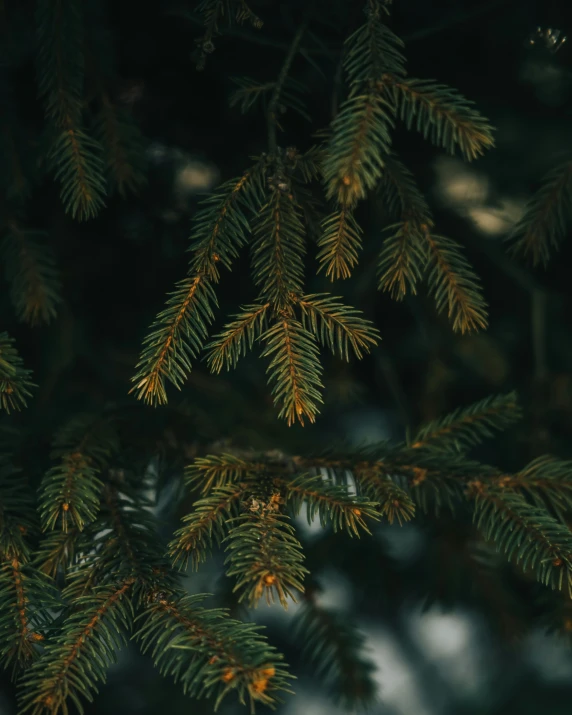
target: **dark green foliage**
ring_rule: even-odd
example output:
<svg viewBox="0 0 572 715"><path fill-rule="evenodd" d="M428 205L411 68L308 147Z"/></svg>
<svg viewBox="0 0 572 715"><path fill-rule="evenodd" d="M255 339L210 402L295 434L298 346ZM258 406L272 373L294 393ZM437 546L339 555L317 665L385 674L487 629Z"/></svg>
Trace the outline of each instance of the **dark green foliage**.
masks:
<svg viewBox="0 0 572 715"><path fill-rule="evenodd" d="M181 391L199 357L214 374L234 367L255 347L266 366L268 404L287 425L315 423L324 401L322 347L346 362L376 350L381 336L373 322L339 296L305 285L314 269L332 281L351 278L361 267L362 255L377 257L378 288L399 300L425 289L459 334L474 332L487 326L487 308L480 282L458 241L437 233L432 213L410 170L394 152L394 131L399 121L442 149L471 161L493 146L492 127L459 92L439 83L407 76L404 44L389 26L388 2L364 0L365 18L343 17L351 3L309 3L301 22L294 12L291 41L274 76L239 77L229 104L266 115L268 146L257 158L239 158L248 167L204 197L193 215L186 277L179 279L144 339L131 390L136 399L111 404L87 383L58 403L57 419L44 430L47 396L62 389L57 365L48 364L37 409L13 432L0 432L0 662L12 671L20 691L21 713L64 715L92 701L119 649L131 638L193 698L209 697L215 709L228 694L244 704L276 706L293 677L258 627L203 604L206 595L189 596L180 578L189 565L194 572L216 551L224 552L231 608L302 601L294 637L322 684L348 710L375 704L374 666L363 652L365 638L345 615L323 608L316 597L311 542L298 527L301 514L339 540L356 536L376 556L378 524L400 526L415 519L442 546L444 525L458 527L467 574L500 571L500 552L507 574L572 596L571 463L545 455L510 473L475 459L470 450L521 418L515 393L487 398L413 430L404 441L352 448L339 444L324 454L308 455L302 439L294 454L266 448L243 412L244 434L260 440L254 449L216 441L218 416L210 415L216 389L199 402L167 405L169 384ZM138 191L146 179L144 132L118 97L113 39L97 1L37 0L35 57L44 126L25 151L28 128L19 127L11 86L19 69L15 52L2 83L2 140L8 166L2 180L6 195L1 252L16 317L29 325L55 323L61 352L78 338L73 312L64 297L56 257L66 245L57 232L30 231L24 208L41 169L61 184L62 207L52 207L62 233L78 231L76 222L102 215L108 194L116 193L112 203ZM570 218L570 163L550 175L514 233L516 249L544 263L563 237ZM247 22L258 32L263 23L243 0L202 0L194 8L203 28L195 56L203 67L227 24ZM290 122L311 118L300 56L314 71L335 73L331 123L313 135L305 122L306 148L286 145ZM0 406L6 413L25 407L34 385L11 337L0 332ZM223 267L232 271L242 251L251 260L227 322L214 330ZM165 494L177 494L184 463L187 492L175 506L182 523L168 535L162 512ZM390 222L371 236L359 222L365 202L380 202ZM110 346L91 345L72 365L108 372L102 358ZM336 52L319 38L323 27L336 34ZM551 613L561 625L567 609L554 600ZM65 256L65 269L74 271L74 256ZM220 396L232 391L221 379ZM44 455L42 437L54 450Z"/></svg>
<svg viewBox="0 0 572 715"><path fill-rule="evenodd" d="M18 410L27 405L27 398L31 396L31 388L35 386L30 379L30 371L24 368L23 362L14 346L14 340L5 333L0 333L0 408L9 412L13 410Z"/></svg>
<svg viewBox="0 0 572 715"><path fill-rule="evenodd" d="M322 607L317 604L314 597L306 602L296 617L294 635L303 645L303 654L318 679L323 682L342 708L362 709L368 710L378 699L377 687L372 677L376 666L365 656L365 638L347 616Z"/></svg>

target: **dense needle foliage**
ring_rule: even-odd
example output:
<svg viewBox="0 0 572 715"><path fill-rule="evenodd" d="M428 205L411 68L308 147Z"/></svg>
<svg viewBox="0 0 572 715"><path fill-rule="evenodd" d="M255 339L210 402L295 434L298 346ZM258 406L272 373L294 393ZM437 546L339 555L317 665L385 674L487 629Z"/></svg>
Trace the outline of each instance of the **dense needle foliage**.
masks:
<svg viewBox="0 0 572 715"><path fill-rule="evenodd" d="M442 234L430 204L394 140L397 133L412 133L446 154L471 162L494 150L493 128L476 106L454 87L409 74L406 45L392 29L391 4L382 0L314 0L298 13L277 74L233 78L226 101L239 112L263 119L264 149L252 157L236 151L241 168L207 194L193 211L186 274L178 255L179 277L143 338L138 361L125 379L123 397L87 406L78 397L46 419L45 404L58 382L38 386L26 359L26 345L4 330L0 337L0 658L16 685L21 714L81 712L95 697L120 649L131 640L192 698L209 698L213 708L233 697L250 708L276 705L296 691L295 679L281 652L247 613L260 604L301 604L291 637L301 644L307 669L348 712L377 702L373 665L363 651L364 638L352 620L322 605L313 571L316 560L299 527L299 517L366 546L379 523L398 526L418 520L430 529L448 518L465 533L469 551L503 555L505 565L483 569L476 555L468 560L484 579L509 567L513 578L541 584L542 615L556 630L569 630L568 604L572 595L572 461L545 454L510 471L475 459L473 449L519 422L523 414L515 391L485 398L409 429L404 438L369 445L335 444L326 449L188 439L192 426L208 418L208 407L187 402L187 389L201 360L213 375L212 385L244 362L264 374L273 421L311 431L329 397L324 378L329 358L352 364L379 351L384 329L340 295L343 289L313 289L315 275L327 284L354 278L364 255L376 257L370 284L396 301L429 299L451 333L469 336L487 330L489 308L479 276L459 238ZM6 14L22 37L20 52L6 39L1 85L4 151L1 256L13 316L30 330L48 330L69 314L58 259L57 226L91 222L125 202L144 202L146 142L136 119L114 91L118 45L104 0L35 0L35 15L7 1ZM551 171L508 237L509 253L546 265L566 234L572 215L572 165L568 160ZM227 0L201 0L184 12L203 26L193 56L198 71L208 68L225 28L265 37L265 15L276 12L272 4ZM336 60L326 64L335 88L331 122L311 127L307 85L296 60L306 58L322 73L320 50ZM223 553L230 609L210 606L205 595L189 593L182 575L198 570L213 554ZM33 60L41 122L19 123L18 72ZM34 191L57 184L48 230L35 228ZM381 240L364 229L364 206L382 203L387 218ZM165 493L179 511L180 525L168 535L157 506ZM230 304L222 289L238 264L240 276L227 318L218 312ZM288 143L288 122L302 122L304 143ZM338 52L324 49L335 34Z"/></svg>

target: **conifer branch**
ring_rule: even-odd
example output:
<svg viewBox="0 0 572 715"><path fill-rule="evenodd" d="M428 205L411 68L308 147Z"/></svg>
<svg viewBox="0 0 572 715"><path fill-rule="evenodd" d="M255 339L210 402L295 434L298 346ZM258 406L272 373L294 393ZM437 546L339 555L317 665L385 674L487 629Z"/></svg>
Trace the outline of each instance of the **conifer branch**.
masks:
<svg viewBox="0 0 572 715"><path fill-rule="evenodd" d="M291 294L298 294L302 292L304 267L303 260L306 250L303 225L299 208L296 204L292 193L287 193L282 184L273 188L267 203L261 209L254 231L254 239L252 249L252 265L254 281L260 288L260 300L271 303L278 310L285 308L289 304Z"/></svg>
<svg viewBox="0 0 572 715"><path fill-rule="evenodd" d="M377 687L373 675L376 668L373 662L364 655L365 638L351 621L346 616L317 605L313 599L307 597L304 605L295 617L294 636L296 643L302 643L302 655L311 666L316 676L333 694L337 704L344 709L368 708L377 701Z"/></svg>
<svg viewBox="0 0 572 715"><path fill-rule="evenodd" d="M318 241L319 250L317 257L320 264L318 273L325 269L326 275L330 280L345 279L350 277L353 269L358 262L358 254L362 246L362 231L351 210L346 206L325 218L322 224L322 232Z"/></svg>
<svg viewBox="0 0 572 715"><path fill-rule="evenodd" d="M210 552L213 543L220 545L226 536L229 528L229 521L237 516L240 502L246 492L246 485L241 483L227 486L219 486L212 489L208 495L193 504L193 511L183 517L184 526L178 529L175 533L173 541L169 545L169 554L175 566L186 569L190 559L193 570L197 570L201 562L205 561Z"/></svg>
<svg viewBox="0 0 572 715"><path fill-rule="evenodd" d="M419 190L409 169L392 155L386 159L385 168L380 187L381 191L390 211L398 211L401 215L400 222L386 227L388 234L384 239L383 247L378 260L378 289L390 292L393 298L397 300L403 299L408 291L415 295L417 282L421 280L425 267L424 233L423 226L433 227L433 223L427 203Z"/></svg>
<svg viewBox="0 0 572 715"><path fill-rule="evenodd" d="M389 153L391 144L390 130L393 128L392 107L377 91L372 89L351 97L343 103L338 114L331 124L331 133L327 146L322 171L328 200L335 199L341 208L352 209L358 201L365 198L368 192L376 186L384 169L384 157Z"/></svg>
<svg viewBox="0 0 572 715"><path fill-rule="evenodd" d="M494 431L501 431L512 425L521 418L521 412L517 403L516 392L490 397L464 408L459 408L443 418L425 425L417 433L412 444L412 448L431 447L464 451L486 439L494 436Z"/></svg>
<svg viewBox="0 0 572 715"><path fill-rule="evenodd" d="M415 127L424 137L453 155L457 146L467 161L474 160L486 150L494 146L492 131L487 119L483 117L472 107L473 103L467 100L455 90L444 85L437 84L430 80L408 79L397 78L389 73L382 77L381 89L389 94L396 112L409 129Z"/></svg>
<svg viewBox="0 0 572 715"><path fill-rule="evenodd" d="M255 304L244 307L242 313L238 314L233 322L227 324L221 332L206 346L208 366L212 372L220 373L223 367L230 369L235 367L241 356L246 355L247 349L252 349L255 340L259 338L264 329L266 314L271 303Z"/></svg>
<svg viewBox="0 0 572 715"><path fill-rule="evenodd" d="M568 460L560 460L548 455L544 455L530 462L526 467L514 474L502 475L494 480L494 484L501 490L512 490L531 500L537 508L542 509L551 508L562 524L568 524L568 514L572 509L572 462Z"/></svg>
<svg viewBox="0 0 572 715"><path fill-rule="evenodd" d="M355 472L356 480L360 491L376 501L378 511L392 525L396 520L400 526L405 522L410 521L415 515L415 504L408 492L392 480L391 476L383 471L369 468L358 467Z"/></svg>
<svg viewBox="0 0 572 715"><path fill-rule="evenodd" d="M529 202L525 214L509 234L508 240L512 242L510 249L513 254L520 254L532 258L533 265L541 264L546 265L553 251L557 250L562 239L572 219L572 161L567 161L549 172L543 181L543 185Z"/></svg>
<svg viewBox="0 0 572 715"><path fill-rule="evenodd" d="M382 0L367 0L367 21L345 40L346 53L342 64L351 87L350 91L354 93L365 84L380 80L384 73L390 73L398 78L405 75L405 59L401 52L404 47L403 41L391 31L383 21L383 16L389 16L389 10Z"/></svg>
<svg viewBox="0 0 572 715"><path fill-rule="evenodd" d="M39 510L44 531L59 528L66 533L72 525L80 530L95 519L98 511L103 483L99 477L100 470L118 449L117 435L114 427L107 418L84 414L75 418L67 424L56 437L51 458L59 460L59 464L51 468L44 477L41 484Z"/></svg>
<svg viewBox="0 0 572 715"><path fill-rule="evenodd" d="M2 243L2 254L5 266L6 279L11 283L11 299L20 320L28 323L32 326L42 323L48 324L57 314L57 307L61 300L61 284L53 253L50 247L44 243L45 233L21 229L16 222L11 222L8 231Z"/></svg>
<svg viewBox="0 0 572 715"><path fill-rule="evenodd" d="M260 627L250 623L242 623L230 618L220 609L206 609L199 605L206 596L196 595L170 600L157 593L151 600L145 612L136 618L144 620L135 637L140 641L143 653L150 651L154 662L164 676L169 674L182 684L185 694L195 698L215 697L215 711L228 692L235 691L241 705L248 701L252 714L256 702L273 707L281 701L277 692L289 692L288 685L291 678L279 656L260 633Z"/></svg>
<svg viewBox="0 0 572 715"><path fill-rule="evenodd" d="M168 380L179 390L191 369L191 360L196 358L208 335L207 327L214 319L213 307L218 305L212 284L219 281L218 262L230 269L231 261L237 256L237 249L245 242L249 226L244 210L256 209L259 196L260 173L256 167L239 178L225 183L213 194L204 201L194 220L194 239L191 249L193 253L187 277L178 283L176 291L171 294L166 307L156 318L151 328L152 332L145 338L143 350L133 380L135 384L130 392L136 392L137 398L154 405L167 403L165 381Z"/></svg>
<svg viewBox="0 0 572 715"><path fill-rule="evenodd" d="M50 578L55 579L59 571L66 572L74 560L79 536L82 532L76 527L72 527L65 531L56 531L50 532L45 536L40 545L35 560L38 570Z"/></svg>
<svg viewBox="0 0 572 715"><path fill-rule="evenodd" d="M47 115L53 120L55 127L50 150L47 156L48 165L61 185L61 197L67 212L80 221L94 217L104 205L105 184L101 146L82 131L81 121L84 68L83 41L83 8L78 0L40 0L37 6L37 23L39 47L38 61L39 93L45 98Z"/></svg>
<svg viewBox="0 0 572 715"><path fill-rule="evenodd" d="M94 132L104 150L104 156L112 184L117 190L121 197L125 197L128 192L136 193L146 180L144 169L144 146L141 133L128 114L113 104L107 92L102 91L100 97L101 108L95 119Z"/></svg>
<svg viewBox="0 0 572 715"><path fill-rule="evenodd" d="M256 607L263 595L268 605L273 604L276 595L283 607L287 608L289 598L296 602L295 591L303 592L302 580L308 571L302 564L304 557L293 527L290 523L288 517L275 511L272 502L267 506L263 506L255 513L246 514L234 519L230 526L229 534L225 539L226 547L229 553L225 562L229 565L226 576L237 577L237 582L233 590L240 592L239 601L247 600L249 606Z"/></svg>
<svg viewBox="0 0 572 715"><path fill-rule="evenodd" d="M296 300L302 311L302 324L305 329L309 329L317 338L333 352L337 352L340 357L349 362L349 347L351 346L355 355L360 360L363 356L363 352L369 352L372 346L376 346L379 339L379 333L370 321L361 317L360 312L355 309L338 302L339 298L325 294L311 294Z"/></svg>
<svg viewBox="0 0 572 715"><path fill-rule="evenodd" d="M475 522L486 538L494 543L499 550L504 552L509 560L513 560L525 570L533 572L537 580L550 588L560 590L565 589L572 598L572 536L569 529L550 516L546 511L527 503L521 495L510 491L499 490L486 485L478 479L468 486L475 499Z"/></svg>
<svg viewBox="0 0 572 715"><path fill-rule="evenodd" d="M330 523L335 531L345 531L351 536L360 536L358 527L371 535L365 519L379 520L378 504L361 498L357 498L350 495L346 486L329 483L320 475L316 476L302 474L292 479L284 482L285 501L297 516L305 503L307 518L310 525L318 515L322 528Z"/></svg>
<svg viewBox="0 0 572 715"><path fill-rule="evenodd" d="M248 462L232 454L223 454L219 456L211 455L195 459L185 470L186 482L188 486L199 489L203 495L214 489L229 486L243 480L248 476L252 476L265 471L268 466L262 462Z"/></svg>
<svg viewBox="0 0 572 715"><path fill-rule="evenodd" d="M454 331L463 333L487 328L487 307L481 291L480 281L461 252L460 246L452 240L429 232L428 227L424 226L424 234L430 268L428 278L429 288L435 299L438 313L446 310Z"/></svg>
<svg viewBox="0 0 572 715"><path fill-rule="evenodd" d="M115 661L115 654L127 641L126 634L132 629L133 613L131 602L127 597L135 579L129 578L114 586L95 588L91 594L76 600L60 634L52 641L48 642L42 655L32 666L22 679L21 713L29 712L33 715L48 713L55 715L68 712L68 699L74 703L81 715L84 711L80 697L92 701L99 682L105 682L107 668Z"/></svg>
<svg viewBox="0 0 572 715"><path fill-rule="evenodd" d="M7 333L3 332L0 335L0 408L9 413L12 410L19 410L27 405L27 398L31 396L31 388L36 386L30 379L31 371L24 368L22 360L14 346L14 340Z"/></svg>
<svg viewBox="0 0 572 715"><path fill-rule="evenodd" d="M313 423L318 410L317 404L322 401L319 389L323 387L320 378L322 368L318 358L318 347L313 336L305 330L299 321L285 313L277 319L276 323L259 338L266 344L261 357L270 357L271 361L267 370L274 385L272 391L275 405L280 406L279 417L285 419L290 427L297 419L303 425L305 416Z"/></svg>

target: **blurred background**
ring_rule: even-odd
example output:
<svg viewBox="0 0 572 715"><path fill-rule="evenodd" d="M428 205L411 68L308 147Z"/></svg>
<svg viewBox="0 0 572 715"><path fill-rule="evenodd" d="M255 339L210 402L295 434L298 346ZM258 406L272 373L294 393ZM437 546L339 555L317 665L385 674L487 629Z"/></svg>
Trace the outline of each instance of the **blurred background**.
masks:
<svg viewBox="0 0 572 715"><path fill-rule="evenodd" d="M235 372L214 378L198 362L181 396L173 395L177 416L162 410L150 435L157 445L155 506L167 539L191 503L180 495L181 466L195 455L232 445L304 453L344 440L357 444L404 438L407 431L448 411L493 394L517 389L526 417L507 435L475 451L475 457L513 471L544 452L572 458L572 293L570 276L571 242L565 243L545 271L508 258L502 242L546 172L572 154L572 6L563 0L393 0L392 27L405 41L410 75L450 84L471 99L496 128L497 148L471 165L439 152L416 135L397 128L394 144L431 202L439 232L460 240L482 280L490 308L490 328L485 334L455 336L424 293L398 304L376 290L375 264L388 216L375 198L361 206L358 218L366 230L361 261L353 279L333 286L314 275L318 265L309 249L307 291L333 290L374 320L383 338L381 346L361 362L342 363L325 354L325 405L315 426L287 428L277 421L266 384L265 366L255 354L243 360ZM118 65L114 98L133 112L145 136L149 183L138 197L111 200L98 219L79 226L63 215L54 185L37 186L26 210L29 224L48 230L63 274L65 304L53 325L31 330L16 323L6 292L0 293L4 329L13 335L39 386L31 410L15 418L36 441L36 453L21 455L30 475L39 478L54 426L72 411L125 402L143 337L174 283L186 275L191 217L201 196L219 182L240 174L253 156L267 149L263 112L243 116L228 103L232 75L275 79L300 16L304 0L262 0L251 5L265 22L262 30L236 26L216 39L203 71L196 71L195 42L203 34L193 2L108 2L107 13ZM507 568L490 580L467 557L472 531L444 517L401 526L379 525L371 539L350 540L299 520L308 563L320 591L319 602L360 626L365 636L364 657L370 659L381 699L371 712L386 715L492 715L571 712L572 658L567 639L547 632L537 607L540 588L520 580ZM313 25L294 64L295 77L306 85L310 122L285 114L279 143L305 150L332 116L339 50L347 29L361 22L361 2L333 3L328 25ZM229 606L234 615L262 622L299 679L279 715L336 715L341 712L304 665L290 626L297 610L262 607L248 614L236 605L223 574L223 555L217 554L187 581L189 591L215 593L211 603ZM132 648L124 651L88 715L211 713L213 704L191 702ZM246 254L220 284L217 330L229 314L255 298ZM42 121L36 105L33 64L23 55L19 72L24 125ZM15 713L13 687L4 673L0 685L0 715ZM241 711L230 700L219 709L225 715ZM32 12L26 0L18 12Z"/></svg>

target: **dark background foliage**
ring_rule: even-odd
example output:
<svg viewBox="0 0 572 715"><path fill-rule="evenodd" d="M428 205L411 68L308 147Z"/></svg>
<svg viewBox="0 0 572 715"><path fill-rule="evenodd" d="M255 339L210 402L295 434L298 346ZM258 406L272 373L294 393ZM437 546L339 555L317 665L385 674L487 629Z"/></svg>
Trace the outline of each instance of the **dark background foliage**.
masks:
<svg viewBox="0 0 572 715"><path fill-rule="evenodd" d="M497 148L469 167L469 179L459 180L459 166L410 133L397 133L396 146L432 203L441 232L461 239L483 283L490 306L490 328L486 334L455 336L422 294L399 304L375 290L374 264L385 219L383 206L371 203L358 214L365 231L364 251L355 277L333 288L375 320L384 341L370 357L345 365L331 358L326 364L326 404L315 426L287 428L277 420L269 397L262 363L254 356L243 361L236 372L214 377L197 364L182 395L185 419L147 408L134 409L134 423L165 452L182 442L189 457L201 446L231 439L234 444L295 450L338 441L402 437L408 428L491 393L517 390L526 412L523 424L476 454L481 459L514 469L543 452L570 458L572 423L572 356L570 266L572 244L566 243L546 271L507 259L501 231L487 232L481 226L506 220L506 203L526 201L547 170L572 153L572 48L568 42L553 54L534 35L537 27L558 29L572 37L572 8L563 1L393 0L392 27L404 40L411 74L450 84L472 99L496 128ZM19 455L33 482L41 477L54 425L72 411L125 403L143 335L172 285L186 273L189 221L202 189L240 173L250 156L266 150L266 128L263 113L244 115L227 103L233 75L274 79L306 2L262 0L255 5L265 27L223 29L203 72L195 69L195 42L202 30L190 3L107 2L107 21L116 58L115 98L134 113L146 139L149 182L137 197L112 197L99 217L80 226L63 213L55 185L39 178L23 210L28 224L48 231L62 272L64 303L55 323L32 330L16 321L5 289L0 295L3 326L13 337L38 386L31 410L11 418L37 447ZM348 609L395 640L423 697L425 712L438 714L564 712L572 694L572 680L546 681L516 637L540 625L523 592L517 606L474 596L454 549L459 530L444 519L432 526L379 528L374 545L325 535L309 540L308 560L318 579L334 566L349 588ZM348 28L360 21L361 2L332 3L329 26L317 23L305 44L314 51L295 59L295 77L308 86L307 107L313 124L286 114L281 144L306 149L311 135L331 120L338 53ZM410 613L429 598L430 603L464 608L480 626L468 646L486 660L484 686L469 694L451 681L444 667L419 645ZM149 659L127 652L89 713L104 713L211 712L210 702L198 708L152 668ZM3 48L17 78L16 93L22 128L39 128L44 118L37 98L28 21L33 2L5 6ZM245 258L223 279L219 292L222 316L254 298ZM286 624L261 610L256 617L270 624L270 636L296 670L300 650L288 637ZM220 601L233 605L215 566L192 578L190 590L218 587ZM326 279L313 277L318 264L310 255L306 274L310 291L325 289ZM0 712L13 713L12 687L3 675ZM312 713L312 702L301 699L284 706L284 712ZM296 689L318 693L317 685L302 675ZM177 523L178 513L165 513L165 531ZM382 703L375 713L407 712ZM407 551L408 537L418 546Z"/></svg>

